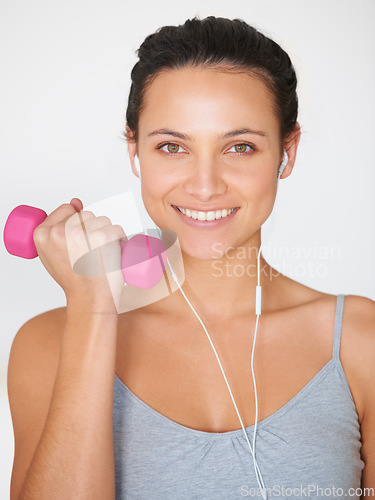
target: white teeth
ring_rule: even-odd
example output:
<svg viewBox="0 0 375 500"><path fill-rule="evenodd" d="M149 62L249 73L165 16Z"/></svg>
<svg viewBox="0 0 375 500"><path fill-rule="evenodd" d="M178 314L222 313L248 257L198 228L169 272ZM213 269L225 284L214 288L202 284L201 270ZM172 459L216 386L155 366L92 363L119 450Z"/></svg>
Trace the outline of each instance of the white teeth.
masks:
<svg viewBox="0 0 375 500"><path fill-rule="evenodd" d="M231 214L236 208L220 210L206 212L198 211L177 207L182 213L188 217L192 218L196 220L205 221L214 221L212 220L223 218Z"/></svg>

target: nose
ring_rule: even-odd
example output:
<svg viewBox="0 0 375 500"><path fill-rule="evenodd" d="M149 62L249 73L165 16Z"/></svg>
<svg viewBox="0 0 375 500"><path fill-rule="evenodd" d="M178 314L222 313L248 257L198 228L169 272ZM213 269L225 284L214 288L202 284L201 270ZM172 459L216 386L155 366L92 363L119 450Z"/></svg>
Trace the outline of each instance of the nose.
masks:
<svg viewBox="0 0 375 500"><path fill-rule="evenodd" d="M186 192L193 197L203 202L209 201L224 194L227 190L228 186L223 177L223 171L216 159L202 158L194 160L192 163L189 176L184 182L184 188Z"/></svg>

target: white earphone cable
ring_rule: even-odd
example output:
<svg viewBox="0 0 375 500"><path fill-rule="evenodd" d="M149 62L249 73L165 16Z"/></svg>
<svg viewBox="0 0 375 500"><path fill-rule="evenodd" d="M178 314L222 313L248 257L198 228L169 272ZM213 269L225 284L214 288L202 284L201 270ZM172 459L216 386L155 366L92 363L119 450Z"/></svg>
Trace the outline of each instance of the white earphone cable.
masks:
<svg viewBox="0 0 375 500"><path fill-rule="evenodd" d="M255 346L258 324L259 317L261 313L261 296L260 273L260 258L263 242L263 237L258 251L257 262L257 283L256 290L257 294L256 307L256 322L251 358L251 369L253 381L255 404L255 421L253 435L253 451L254 467L256 475L259 469L255 468L256 458L256 435L258 419L258 402L256 380L254 369L254 358ZM288 158L284 149L284 159L281 167L278 173L278 181L287 163ZM262 483L263 490L261 489L262 497L266 500L266 491L261 474L260 477L257 476L258 483ZM273 209L270 216L272 221L274 208L276 204L277 194L278 190L277 190ZM277 181L277 189L278 187L278 183Z"/></svg>
<svg viewBox="0 0 375 500"><path fill-rule="evenodd" d="M234 398L221 363L216 350L214 346L206 328L204 324L192 305L182 289L176 276L172 268L168 258L167 262L171 270L172 275L185 299L196 316L201 324L207 336L215 355L218 362L225 381L233 403L247 442L254 460L254 464L256 476L259 483L258 474L261 479L261 482L263 482L259 467L255 459L255 455L251 446L246 432ZM264 483L259 485L264 488Z"/></svg>
<svg viewBox="0 0 375 500"><path fill-rule="evenodd" d="M261 296L260 273L260 256L263 242L261 242L258 253L257 260L257 275L256 298L256 319L251 358L251 369L254 389L255 407L255 420L253 436L253 446L251 447L247 434L240 415L234 398L229 384L224 371L216 350L204 324L182 289L177 277L172 268L168 256L167 258L167 262L171 271L173 279L177 284L183 296L201 324L206 334L218 362L233 403L243 431L244 435L249 447L253 460L255 474L263 500L267 500L267 494L262 475L256 459L255 450L258 415L258 403L256 383L254 368L254 361L255 345L259 319L261 312ZM284 169L288 160L286 152L284 150L284 160L278 172L278 181ZM154 225L158 232L161 240L162 233L159 227L154 222ZM140 165L138 171L141 180ZM277 192L276 193L274 207L276 203ZM270 216L272 218L274 206Z"/></svg>
<svg viewBox="0 0 375 500"><path fill-rule="evenodd" d="M255 394L256 402L256 420L254 429L253 448L251 446L244 426L235 401L229 384L224 371L216 350L204 324L182 289L177 277L172 268L168 257L167 262L171 271L173 278L177 284L183 296L201 324L205 332L213 350L220 367L222 373L229 392L238 417L246 440L248 444L253 460L254 468L257 481L259 485L262 496L265 500L267 499L265 492L265 488L261 472L255 457L255 451L254 447L258 408L257 407L257 401L255 379L253 368L253 362L257 325L258 327L259 314L257 315L252 354L252 360L251 360ZM161 229L155 224L154 224L159 233L161 238ZM258 284L259 282L259 252L258 254Z"/></svg>

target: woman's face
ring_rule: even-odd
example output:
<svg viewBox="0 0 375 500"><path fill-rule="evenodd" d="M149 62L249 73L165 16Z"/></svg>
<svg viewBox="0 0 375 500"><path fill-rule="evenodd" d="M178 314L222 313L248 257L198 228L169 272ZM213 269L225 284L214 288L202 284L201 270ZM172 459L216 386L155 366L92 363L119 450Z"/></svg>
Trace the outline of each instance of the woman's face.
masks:
<svg viewBox="0 0 375 500"><path fill-rule="evenodd" d="M198 68L186 67L181 69L165 71L158 75L149 87L145 97L144 108L139 121L139 138L137 146L142 178L142 196L147 212L159 227L169 229L177 233L182 250L186 253L199 259L209 259L218 258L218 251L224 252L228 249L257 243L259 229L272 211L277 187L277 171L281 161L279 123L274 111L272 96L266 86L258 78L242 73L234 73ZM203 221L195 220L178 211L177 207L205 212L214 211L215 221ZM222 209L237 209L227 217L215 218Z"/></svg>

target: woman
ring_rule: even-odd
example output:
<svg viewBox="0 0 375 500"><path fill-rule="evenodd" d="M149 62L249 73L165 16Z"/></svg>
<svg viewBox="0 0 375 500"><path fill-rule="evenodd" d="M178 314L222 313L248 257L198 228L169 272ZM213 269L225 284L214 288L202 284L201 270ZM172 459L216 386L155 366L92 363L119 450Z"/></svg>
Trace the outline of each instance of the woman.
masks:
<svg viewBox="0 0 375 500"><path fill-rule="evenodd" d="M73 274L65 245L65 223L84 207L78 198L57 208L33 234L42 263L67 294L67 307L44 313L23 325L13 343L9 362L8 389L15 436L15 451L10 498L132 498L225 499L259 495L258 487L264 485L267 497L371 497L359 489L375 486L375 371L374 302L359 296L330 295L314 290L277 273L260 254L262 305L254 361L258 398L258 426L255 450L259 476L216 357L201 325L179 291L147 306L118 316L105 278ZM297 119L296 75L288 55L274 42L242 21L210 17L200 20L195 18L178 27L166 26L146 38L138 51L139 61L133 68L127 115L126 137L134 175L138 175L134 155L139 157L143 202L156 226L177 232L184 260L185 279L182 288L206 326L221 361L248 436L254 431L256 405L250 362L257 318L255 312L257 275L255 271L261 243L261 227L272 212L279 180L292 174L301 132ZM87 232L102 241L124 236L123 230L106 219L81 211ZM278 173L285 149L288 161L282 175ZM232 274L236 266L248 272Z"/></svg>

